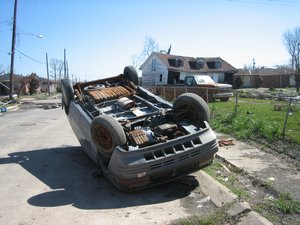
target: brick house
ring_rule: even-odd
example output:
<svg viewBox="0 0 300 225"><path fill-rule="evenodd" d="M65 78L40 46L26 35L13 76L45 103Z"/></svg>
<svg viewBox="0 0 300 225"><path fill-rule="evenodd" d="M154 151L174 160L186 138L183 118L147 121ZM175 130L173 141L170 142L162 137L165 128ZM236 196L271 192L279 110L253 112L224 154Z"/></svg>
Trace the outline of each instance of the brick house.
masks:
<svg viewBox="0 0 300 225"><path fill-rule="evenodd" d="M260 68L262 69L249 70L241 69L234 75L234 87L239 88L255 88L259 87L274 88L283 88L293 86L295 86L295 75L294 71L286 69L285 69Z"/></svg>

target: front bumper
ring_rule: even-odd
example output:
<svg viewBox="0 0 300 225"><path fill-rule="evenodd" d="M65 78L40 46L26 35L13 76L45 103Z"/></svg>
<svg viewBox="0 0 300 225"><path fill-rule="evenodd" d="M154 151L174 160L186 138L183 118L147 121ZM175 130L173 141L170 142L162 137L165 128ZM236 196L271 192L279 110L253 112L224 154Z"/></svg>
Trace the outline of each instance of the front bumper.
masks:
<svg viewBox="0 0 300 225"><path fill-rule="evenodd" d="M113 153L108 167L107 176L115 185L121 189L128 190L134 190L155 185L166 182L196 171L208 165L213 161L215 153L218 151L218 145L215 134L207 124L208 127L200 131L168 142L146 147L135 151L124 151L124 149L117 147Z"/></svg>
<svg viewBox="0 0 300 225"><path fill-rule="evenodd" d="M232 92L230 93L221 93L213 94L213 97L216 98L227 98L235 96L234 95Z"/></svg>

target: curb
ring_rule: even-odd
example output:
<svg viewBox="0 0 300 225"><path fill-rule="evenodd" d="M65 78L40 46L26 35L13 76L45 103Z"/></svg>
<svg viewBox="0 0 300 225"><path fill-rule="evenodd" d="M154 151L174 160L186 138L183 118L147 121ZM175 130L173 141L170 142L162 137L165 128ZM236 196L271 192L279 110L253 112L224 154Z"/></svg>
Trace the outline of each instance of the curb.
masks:
<svg viewBox="0 0 300 225"><path fill-rule="evenodd" d="M225 204L231 204L231 206L227 212L230 216L234 217L238 217L239 219L238 225L247 225L251 224L260 225L272 225L272 223L264 217L260 215L256 212L251 209L250 205L246 202L240 201L237 195L233 194L229 189L217 181L209 175L203 171L200 171L195 173L199 182L200 191L206 195L211 197L211 201L219 208Z"/></svg>
<svg viewBox="0 0 300 225"><path fill-rule="evenodd" d="M17 111L19 109L19 105L14 105L16 106L11 106L7 107L7 111Z"/></svg>
<svg viewBox="0 0 300 225"><path fill-rule="evenodd" d="M16 111L19 109L19 105L13 105L15 106L10 106L1 108L0 114L1 113Z"/></svg>

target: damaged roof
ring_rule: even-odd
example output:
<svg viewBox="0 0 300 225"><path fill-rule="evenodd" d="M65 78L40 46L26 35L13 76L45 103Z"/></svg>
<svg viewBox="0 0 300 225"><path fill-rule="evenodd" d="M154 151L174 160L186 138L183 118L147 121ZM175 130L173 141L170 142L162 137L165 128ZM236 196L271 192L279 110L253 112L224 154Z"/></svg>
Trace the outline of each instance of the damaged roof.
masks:
<svg viewBox="0 0 300 225"><path fill-rule="evenodd" d="M155 56L158 58L167 66L168 70L182 72L198 72L202 73L211 72L219 72L234 73L238 72L238 70L230 64L221 58L219 57L191 57L175 55L165 54L166 53L153 52L148 58L141 66L140 69L144 69L143 68L149 61L149 60Z"/></svg>

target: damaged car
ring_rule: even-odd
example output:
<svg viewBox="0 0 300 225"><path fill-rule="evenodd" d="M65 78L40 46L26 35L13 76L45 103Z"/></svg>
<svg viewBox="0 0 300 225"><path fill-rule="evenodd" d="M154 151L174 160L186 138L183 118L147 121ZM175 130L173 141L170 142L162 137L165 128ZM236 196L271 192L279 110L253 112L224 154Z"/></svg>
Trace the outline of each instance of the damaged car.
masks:
<svg viewBox="0 0 300 225"><path fill-rule="evenodd" d="M62 104L70 124L82 147L94 162L99 165L104 175L117 187L124 190L135 190L149 187L169 181L196 171L212 163L215 154L218 150L218 145L215 134L210 127L208 123L210 115L209 109L206 103L200 96L190 93L186 93L177 97L173 104L152 93L146 89L138 85L139 81L137 73L133 66L126 66L122 74L104 79L87 82L80 82L73 85L70 80L66 79L61 80L62 90Z"/></svg>

